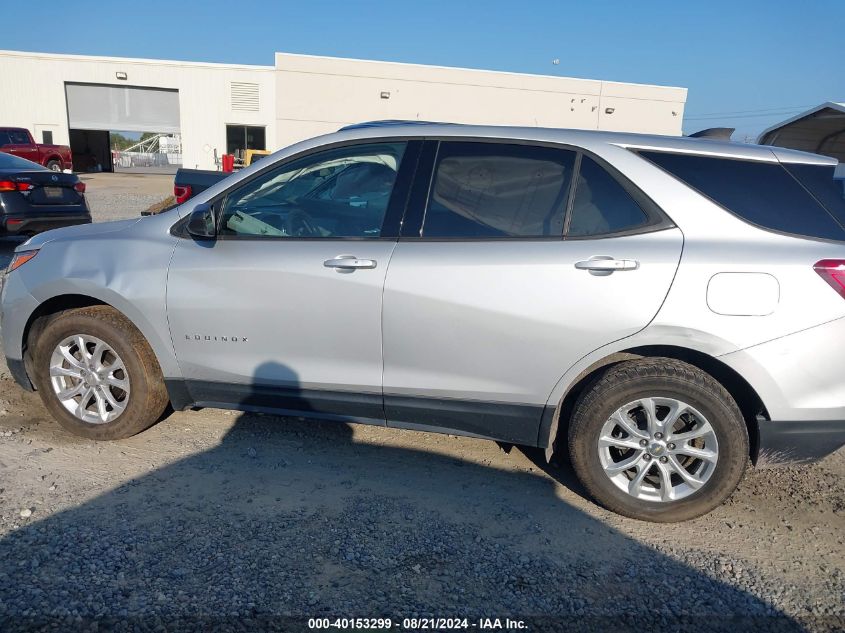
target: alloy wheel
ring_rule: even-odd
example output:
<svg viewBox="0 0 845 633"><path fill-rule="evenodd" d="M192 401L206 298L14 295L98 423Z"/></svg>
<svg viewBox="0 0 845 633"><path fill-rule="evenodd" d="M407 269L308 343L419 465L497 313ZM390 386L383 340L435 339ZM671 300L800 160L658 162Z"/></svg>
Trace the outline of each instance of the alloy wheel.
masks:
<svg viewBox="0 0 845 633"><path fill-rule="evenodd" d="M130 394L130 383L125 364L113 348L101 339L90 335L76 334L63 339L55 348L51 356L49 368L51 385L56 396L63 406L78 419L91 424L104 424L113 421L125 411Z"/></svg>
<svg viewBox="0 0 845 633"><path fill-rule="evenodd" d="M669 502L685 498L699 490L711 477L718 461L718 443L712 426L698 410L678 399L662 397L650 397L636 400L619 408L607 419L600 432L597 447L602 468L609 479L619 488L635 498L648 501Z"/></svg>

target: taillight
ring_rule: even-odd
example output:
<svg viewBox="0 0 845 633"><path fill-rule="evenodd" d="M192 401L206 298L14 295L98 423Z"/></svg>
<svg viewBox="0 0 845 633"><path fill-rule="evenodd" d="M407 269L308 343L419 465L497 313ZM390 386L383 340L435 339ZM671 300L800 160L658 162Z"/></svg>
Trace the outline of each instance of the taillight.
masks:
<svg viewBox="0 0 845 633"><path fill-rule="evenodd" d="M813 268L841 297L845 298L845 260L831 259L825 259L814 264Z"/></svg>
<svg viewBox="0 0 845 633"><path fill-rule="evenodd" d="M38 250L32 250L28 251L24 251L15 253L7 270L12 271L34 258L38 254Z"/></svg>
<svg viewBox="0 0 845 633"><path fill-rule="evenodd" d="M74 190L80 193L84 193L86 189L86 185L85 183L80 181L80 182L75 183L73 187Z"/></svg>
<svg viewBox="0 0 845 633"><path fill-rule="evenodd" d="M0 181L0 191L28 191L34 188L33 184L26 182Z"/></svg>
<svg viewBox="0 0 845 633"><path fill-rule="evenodd" d="M191 197L192 193L192 189L190 185L174 185L174 194L177 204L181 204L187 201Z"/></svg>

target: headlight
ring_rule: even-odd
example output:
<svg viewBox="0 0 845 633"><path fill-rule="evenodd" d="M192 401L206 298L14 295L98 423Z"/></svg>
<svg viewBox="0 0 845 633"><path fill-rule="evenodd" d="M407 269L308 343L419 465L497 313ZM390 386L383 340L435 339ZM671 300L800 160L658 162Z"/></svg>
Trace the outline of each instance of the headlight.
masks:
<svg viewBox="0 0 845 633"><path fill-rule="evenodd" d="M26 251L16 252L11 261L8 268L8 272L13 271L32 259L38 254L39 250L30 250Z"/></svg>

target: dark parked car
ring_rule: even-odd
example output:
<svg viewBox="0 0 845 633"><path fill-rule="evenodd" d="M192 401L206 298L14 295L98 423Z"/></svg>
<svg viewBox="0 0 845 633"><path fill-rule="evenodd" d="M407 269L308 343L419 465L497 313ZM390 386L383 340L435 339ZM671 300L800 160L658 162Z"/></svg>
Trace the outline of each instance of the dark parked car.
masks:
<svg viewBox="0 0 845 633"><path fill-rule="evenodd" d="M31 235L54 228L87 223L91 223L91 216L84 193L85 185L76 175L54 172L34 162L0 152L0 235Z"/></svg>

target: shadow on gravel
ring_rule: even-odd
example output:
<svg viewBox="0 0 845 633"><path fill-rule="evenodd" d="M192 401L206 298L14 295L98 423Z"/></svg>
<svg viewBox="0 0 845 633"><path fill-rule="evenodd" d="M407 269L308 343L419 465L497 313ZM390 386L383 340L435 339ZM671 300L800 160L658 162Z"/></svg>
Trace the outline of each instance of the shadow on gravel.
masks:
<svg viewBox="0 0 845 633"><path fill-rule="evenodd" d="M569 478L569 471L513 472L428 452L355 442L351 426L242 413L218 446L148 473L75 508L27 525L0 540L0 631L20 630L306 630L309 616L392 618L398 631L405 617L469 618L469 629L482 618L523 618L531 631L576 630L802 630L797 624L757 598L626 537L557 497L551 477ZM258 406L258 393L245 397L243 406ZM671 532L672 525L655 525L653 529Z"/></svg>

